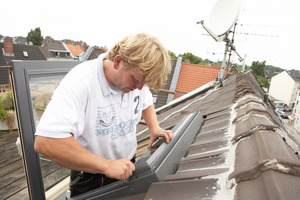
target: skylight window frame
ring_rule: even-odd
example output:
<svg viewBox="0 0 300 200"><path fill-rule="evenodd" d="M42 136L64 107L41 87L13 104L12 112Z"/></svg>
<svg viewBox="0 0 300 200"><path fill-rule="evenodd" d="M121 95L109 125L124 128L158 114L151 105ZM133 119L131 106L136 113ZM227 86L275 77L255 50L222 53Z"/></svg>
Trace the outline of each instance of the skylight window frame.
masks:
<svg viewBox="0 0 300 200"><path fill-rule="evenodd" d="M29 55L27 51L23 51L23 56L27 58L29 57Z"/></svg>
<svg viewBox="0 0 300 200"><path fill-rule="evenodd" d="M29 196L30 199L37 200L44 200L46 199L45 195L43 179L41 170L39 154L34 151L34 141L35 125L33 113L33 107L30 93L30 89L29 82L30 78L53 76L65 75L75 66L81 62L79 61L71 61L67 62L59 61L24 61L16 60L12 62L12 72L11 72L14 94L16 111L17 115L20 139L22 150L23 159L25 171L25 176L27 181Z"/></svg>

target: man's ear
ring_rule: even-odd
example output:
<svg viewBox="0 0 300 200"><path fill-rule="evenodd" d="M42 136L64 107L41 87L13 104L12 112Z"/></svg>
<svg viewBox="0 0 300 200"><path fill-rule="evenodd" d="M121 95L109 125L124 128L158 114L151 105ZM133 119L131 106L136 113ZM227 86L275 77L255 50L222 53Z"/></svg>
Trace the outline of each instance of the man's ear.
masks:
<svg viewBox="0 0 300 200"><path fill-rule="evenodd" d="M120 67L120 62L121 64L122 58L119 56L121 55L116 55L114 59L114 68L117 69Z"/></svg>

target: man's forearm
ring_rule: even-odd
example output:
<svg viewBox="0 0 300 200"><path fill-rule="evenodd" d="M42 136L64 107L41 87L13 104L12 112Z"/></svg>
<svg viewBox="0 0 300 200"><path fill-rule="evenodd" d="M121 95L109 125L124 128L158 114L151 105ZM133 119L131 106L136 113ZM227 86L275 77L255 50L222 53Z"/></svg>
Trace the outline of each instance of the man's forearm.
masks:
<svg viewBox="0 0 300 200"><path fill-rule="evenodd" d="M104 173L106 163L105 159L84 149L72 136L67 138L63 138L59 139L55 138L49 138L40 136L36 136L35 141L35 150L58 164L66 168L80 171L84 171L92 173ZM101 163L101 165L98 164Z"/></svg>
<svg viewBox="0 0 300 200"><path fill-rule="evenodd" d="M36 136L35 141L35 151L42 154L53 161L62 166L69 169L93 173L99 173L104 174L110 178L117 179L123 181L129 178L132 174L135 169L135 167L129 159L109 160L88 151L84 148L72 137L60 139L54 138L49 138L40 136Z"/></svg>
<svg viewBox="0 0 300 200"><path fill-rule="evenodd" d="M160 137L164 137L167 143L168 143L172 140L173 136L172 131L170 130L165 130L161 128L157 119L155 110L153 104L143 111L143 117L150 131L150 138L148 146L149 149L151 147L156 138Z"/></svg>
<svg viewBox="0 0 300 200"><path fill-rule="evenodd" d="M156 113L153 105L150 106L142 112L143 119L144 119L147 125L150 130L159 128L159 124L157 120Z"/></svg>

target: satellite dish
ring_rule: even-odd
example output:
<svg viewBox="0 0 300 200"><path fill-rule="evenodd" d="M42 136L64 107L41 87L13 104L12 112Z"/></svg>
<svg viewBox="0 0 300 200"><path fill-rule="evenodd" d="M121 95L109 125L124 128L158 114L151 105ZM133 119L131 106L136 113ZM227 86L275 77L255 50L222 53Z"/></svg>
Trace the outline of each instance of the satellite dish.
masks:
<svg viewBox="0 0 300 200"><path fill-rule="evenodd" d="M226 44L225 48L223 61L221 66L221 70L219 76L220 79L222 79L224 74L227 53L230 46L230 51L235 51L235 53L240 57L236 51L234 46L233 45L233 39L231 42L228 38L228 35L232 27L236 25L236 22L240 12L241 6L241 0L218 0L212 10L209 16L208 20L205 21L203 20L197 23L201 23L204 29L218 42L224 41ZM235 31L235 27L233 32L234 33Z"/></svg>
<svg viewBox="0 0 300 200"><path fill-rule="evenodd" d="M211 12L207 21L201 21L203 28L218 42L223 41L223 40L229 32L230 30L236 22L240 12L241 6L241 0L218 0L214 6Z"/></svg>

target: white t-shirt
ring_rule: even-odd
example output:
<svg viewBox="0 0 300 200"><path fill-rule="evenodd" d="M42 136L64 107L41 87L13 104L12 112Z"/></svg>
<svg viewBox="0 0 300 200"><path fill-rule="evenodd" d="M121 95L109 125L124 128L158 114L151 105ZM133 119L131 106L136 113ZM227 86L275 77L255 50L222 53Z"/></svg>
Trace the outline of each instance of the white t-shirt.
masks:
<svg viewBox="0 0 300 200"><path fill-rule="evenodd" d="M54 138L66 138L73 135L78 142L86 149L105 158L113 160L124 158L131 159L134 155L137 147L136 134L136 126L141 119L142 111L152 104L152 94L145 85L141 91L137 89L128 93L123 93L110 87L104 74L103 67L103 59L106 54L101 54L98 58L93 60L82 63L72 69L64 78L54 93L37 127L36 135Z"/></svg>

